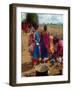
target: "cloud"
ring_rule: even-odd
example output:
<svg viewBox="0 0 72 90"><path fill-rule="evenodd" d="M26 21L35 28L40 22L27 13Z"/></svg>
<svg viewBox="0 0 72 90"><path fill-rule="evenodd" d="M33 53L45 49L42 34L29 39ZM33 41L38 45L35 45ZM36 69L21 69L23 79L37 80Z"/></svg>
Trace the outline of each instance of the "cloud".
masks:
<svg viewBox="0 0 72 90"><path fill-rule="evenodd" d="M58 24L60 24L58 23L63 24L63 15L57 14L38 14L39 19L39 23L42 24L43 23L47 24L48 23Z"/></svg>

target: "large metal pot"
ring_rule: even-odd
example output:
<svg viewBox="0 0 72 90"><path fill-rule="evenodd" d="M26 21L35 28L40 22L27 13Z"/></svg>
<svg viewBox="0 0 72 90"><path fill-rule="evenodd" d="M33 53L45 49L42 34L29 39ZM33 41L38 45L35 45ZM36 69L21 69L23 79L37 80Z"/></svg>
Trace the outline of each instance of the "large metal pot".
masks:
<svg viewBox="0 0 72 90"><path fill-rule="evenodd" d="M35 67L36 72L36 76L48 76L48 65L44 63L42 63L38 65Z"/></svg>

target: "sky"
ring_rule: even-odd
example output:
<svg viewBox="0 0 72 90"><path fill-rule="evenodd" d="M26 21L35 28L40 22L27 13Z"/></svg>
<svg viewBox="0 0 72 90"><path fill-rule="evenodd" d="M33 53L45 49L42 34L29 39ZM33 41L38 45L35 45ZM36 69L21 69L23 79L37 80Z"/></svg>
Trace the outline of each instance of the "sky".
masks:
<svg viewBox="0 0 72 90"><path fill-rule="evenodd" d="M40 13L41 14L38 13L39 24L46 24L50 23L55 24L63 24L63 15L61 14L47 14L49 13L46 14L42 13L44 14ZM22 13L21 16L21 20L27 19L26 18L26 13Z"/></svg>

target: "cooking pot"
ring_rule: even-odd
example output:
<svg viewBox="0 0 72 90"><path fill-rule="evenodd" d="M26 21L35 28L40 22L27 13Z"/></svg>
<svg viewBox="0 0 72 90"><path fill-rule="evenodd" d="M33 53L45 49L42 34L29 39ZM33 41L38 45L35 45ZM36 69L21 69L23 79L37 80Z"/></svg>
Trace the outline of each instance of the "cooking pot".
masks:
<svg viewBox="0 0 72 90"><path fill-rule="evenodd" d="M41 63L35 67L36 72L36 76L48 76L48 65L44 63Z"/></svg>

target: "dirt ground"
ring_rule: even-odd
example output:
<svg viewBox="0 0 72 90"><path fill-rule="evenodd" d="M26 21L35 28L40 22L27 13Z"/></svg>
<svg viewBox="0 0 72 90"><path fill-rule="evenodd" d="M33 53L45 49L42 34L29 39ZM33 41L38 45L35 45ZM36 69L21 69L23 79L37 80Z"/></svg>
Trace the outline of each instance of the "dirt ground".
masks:
<svg viewBox="0 0 72 90"><path fill-rule="evenodd" d="M24 33L22 30L21 37L21 46L22 44L21 49L21 65L22 63L21 67L22 66L21 70L22 72L22 76L35 76L36 72L35 74L35 70L32 64L31 56L28 50L28 43L29 33ZM62 70L62 66L60 64L58 68L57 66L57 63L55 63L52 67L49 60L47 61L48 67L48 71L49 75L57 75L61 72L59 71ZM61 38L63 34L63 30L62 26L57 26L51 25L53 26L48 26L48 32L53 33L51 34L57 33L58 37ZM42 31L43 29L42 25L41 27L40 25L39 30Z"/></svg>

